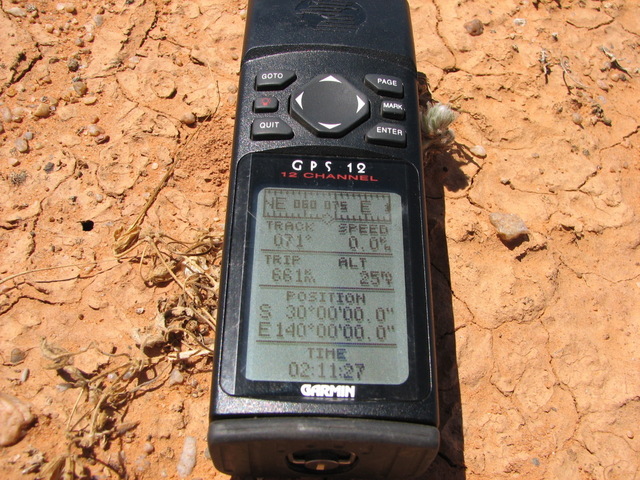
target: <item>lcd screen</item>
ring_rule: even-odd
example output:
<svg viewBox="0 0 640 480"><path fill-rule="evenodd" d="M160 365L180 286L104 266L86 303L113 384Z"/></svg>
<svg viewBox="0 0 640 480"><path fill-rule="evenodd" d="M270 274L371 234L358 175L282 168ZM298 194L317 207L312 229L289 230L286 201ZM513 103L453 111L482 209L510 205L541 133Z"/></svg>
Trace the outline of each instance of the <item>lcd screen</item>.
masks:
<svg viewBox="0 0 640 480"><path fill-rule="evenodd" d="M401 195L393 192L266 187L259 191L255 208L253 248L250 256L249 303L245 318L248 330L245 378L256 381L397 385L406 381L409 374L403 209Z"/></svg>

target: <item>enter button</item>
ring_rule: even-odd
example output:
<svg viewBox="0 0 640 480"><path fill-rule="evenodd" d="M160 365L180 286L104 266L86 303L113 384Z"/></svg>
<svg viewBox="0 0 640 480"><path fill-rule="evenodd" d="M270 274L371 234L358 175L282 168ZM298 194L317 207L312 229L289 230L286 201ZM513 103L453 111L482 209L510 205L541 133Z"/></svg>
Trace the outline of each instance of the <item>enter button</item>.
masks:
<svg viewBox="0 0 640 480"><path fill-rule="evenodd" d="M406 133L405 129L395 124L385 123L379 123L367 132L366 137L367 142L375 144L398 147L406 147Z"/></svg>

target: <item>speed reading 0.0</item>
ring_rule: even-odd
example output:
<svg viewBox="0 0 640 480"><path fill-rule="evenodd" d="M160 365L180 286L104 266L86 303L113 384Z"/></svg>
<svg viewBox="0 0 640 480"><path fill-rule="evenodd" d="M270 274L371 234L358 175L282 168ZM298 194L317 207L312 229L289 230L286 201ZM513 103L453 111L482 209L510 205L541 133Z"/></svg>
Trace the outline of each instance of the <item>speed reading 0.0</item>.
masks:
<svg viewBox="0 0 640 480"><path fill-rule="evenodd" d="M381 384L390 385L404 383L409 373L407 340L405 267L401 196L393 192L266 187L258 193L255 219L249 302L246 378L256 381L300 381Z"/></svg>

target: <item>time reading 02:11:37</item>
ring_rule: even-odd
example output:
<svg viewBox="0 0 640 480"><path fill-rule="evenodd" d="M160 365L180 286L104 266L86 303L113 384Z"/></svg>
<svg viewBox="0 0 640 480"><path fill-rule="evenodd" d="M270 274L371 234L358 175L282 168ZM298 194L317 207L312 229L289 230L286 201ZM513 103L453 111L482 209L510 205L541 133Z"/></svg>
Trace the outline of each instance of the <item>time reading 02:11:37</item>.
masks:
<svg viewBox="0 0 640 480"><path fill-rule="evenodd" d="M401 199L399 194L389 192L264 188L258 195L255 222L255 240L252 264L247 365L247 378L266 381L317 380L338 380L354 383L402 383L408 374L407 363L405 269Z"/></svg>

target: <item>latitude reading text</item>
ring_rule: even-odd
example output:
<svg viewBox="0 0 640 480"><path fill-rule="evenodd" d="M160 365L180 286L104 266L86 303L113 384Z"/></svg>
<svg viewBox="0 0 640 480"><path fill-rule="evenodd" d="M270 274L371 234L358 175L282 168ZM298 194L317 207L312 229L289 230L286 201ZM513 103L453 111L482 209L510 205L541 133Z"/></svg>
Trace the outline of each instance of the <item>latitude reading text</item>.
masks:
<svg viewBox="0 0 640 480"><path fill-rule="evenodd" d="M248 318L247 379L260 381L305 382L352 384L401 384L408 377L407 316L405 285L405 267L401 197L398 193L294 188L265 188L258 193Z"/></svg>

